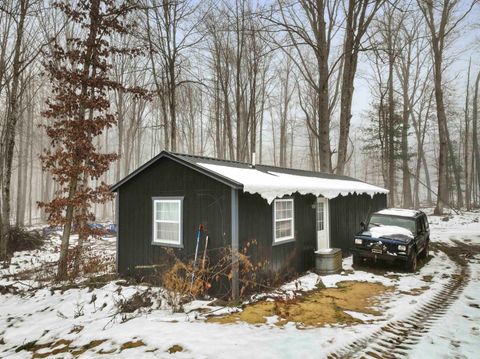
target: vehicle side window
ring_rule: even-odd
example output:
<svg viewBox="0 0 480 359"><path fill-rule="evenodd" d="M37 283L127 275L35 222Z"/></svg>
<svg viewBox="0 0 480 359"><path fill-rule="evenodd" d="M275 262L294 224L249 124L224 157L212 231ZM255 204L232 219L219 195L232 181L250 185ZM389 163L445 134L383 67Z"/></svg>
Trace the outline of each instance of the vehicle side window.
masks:
<svg viewBox="0 0 480 359"><path fill-rule="evenodd" d="M424 220L423 222L422 218L418 218L416 221L416 223L417 233L424 232Z"/></svg>
<svg viewBox="0 0 480 359"><path fill-rule="evenodd" d="M425 229L427 230L429 229L429 225L428 220L426 214L425 216L424 214L423 219L425 225Z"/></svg>

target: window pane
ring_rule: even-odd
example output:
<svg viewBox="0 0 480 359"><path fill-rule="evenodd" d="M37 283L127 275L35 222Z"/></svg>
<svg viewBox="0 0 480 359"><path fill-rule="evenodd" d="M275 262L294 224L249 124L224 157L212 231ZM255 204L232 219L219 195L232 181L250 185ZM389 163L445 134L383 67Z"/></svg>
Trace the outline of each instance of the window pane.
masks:
<svg viewBox="0 0 480 359"><path fill-rule="evenodd" d="M324 230L324 224L323 217L321 220L320 218L317 222L317 231L321 231Z"/></svg>
<svg viewBox="0 0 480 359"><path fill-rule="evenodd" d="M167 221L180 221L179 214L179 212L180 202L179 202L158 201L157 203L156 201L156 220Z"/></svg>
<svg viewBox="0 0 480 359"><path fill-rule="evenodd" d="M320 231L324 229L324 202L318 202L317 200L317 231Z"/></svg>
<svg viewBox="0 0 480 359"><path fill-rule="evenodd" d="M175 223L156 222L157 230L157 236L156 240L159 241L171 242L178 243L179 241L179 224Z"/></svg>
<svg viewBox="0 0 480 359"><path fill-rule="evenodd" d="M275 218L278 220L293 218L293 201L275 201L275 209L276 213L275 214Z"/></svg>
<svg viewBox="0 0 480 359"><path fill-rule="evenodd" d="M277 221L276 224L276 238L291 237L292 235L292 221L290 220L287 220L283 221Z"/></svg>

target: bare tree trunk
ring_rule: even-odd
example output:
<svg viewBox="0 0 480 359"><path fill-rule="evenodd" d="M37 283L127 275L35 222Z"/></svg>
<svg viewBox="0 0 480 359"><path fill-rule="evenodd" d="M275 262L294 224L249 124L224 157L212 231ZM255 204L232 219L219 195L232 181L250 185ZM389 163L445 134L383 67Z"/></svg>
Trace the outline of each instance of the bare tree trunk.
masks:
<svg viewBox="0 0 480 359"><path fill-rule="evenodd" d="M403 89L403 101L402 124L401 144L402 154L402 170L403 178L402 182L403 202L403 207L407 208L411 208L413 204L410 177L408 143L409 114L409 104L408 83L409 79L408 75L404 78Z"/></svg>
<svg viewBox="0 0 480 359"><path fill-rule="evenodd" d="M176 60L176 56L174 52L168 62L168 73L167 80L169 88L169 96L168 98L169 102L170 128L170 150L175 152L177 149L177 126L176 103L176 89L177 87L175 70L176 70L175 64ZM175 41L174 37L171 41ZM176 29L172 32L175 33Z"/></svg>
<svg viewBox="0 0 480 359"><path fill-rule="evenodd" d="M469 100L470 80L471 68L471 60L470 58L468 70L466 92L464 113L465 115L464 119L465 123L465 134L464 157L464 166L465 188L465 202L467 210L471 210L471 196L470 177L469 173L470 161L469 162L470 152L469 142L470 136L470 132L469 105L470 107Z"/></svg>
<svg viewBox="0 0 480 359"><path fill-rule="evenodd" d="M389 66L388 89L388 144L387 148L388 154L388 179L389 199L389 206L394 207L395 205L395 150L394 133L395 125L394 127L395 116L394 87L393 89L394 83L393 81L394 57L393 49L390 44L389 49Z"/></svg>
<svg viewBox="0 0 480 359"><path fill-rule="evenodd" d="M8 239L10 228L11 211L10 204L11 197L10 197L12 169L13 153L15 141L16 129L19 113L18 96L22 62L21 61L21 55L24 32L25 19L29 5L29 0L20 0L20 12L18 21L12 66L12 77L7 116L5 127L5 134L1 145L2 149L1 153L3 157L1 165L2 172L0 175L3 179L2 186L2 207L0 231L0 260L6 264L7 257Z"/></svg>
<svg viewBox="0 0 480 359"><path fill-rule="evenodd" d="M22 177L21 182L17 189L19 194L18 198L17 207L16 222L17 226L23 227L25 224L26 204L27 200L26 193L27 195L27 190L28 154L29 145L31 145L31 141L29 137L31 124L33 121L33 99L31 95L31 91L27 88L26 93L26 111L24 111L21 122L29 121L23 127L22 131L19 131L20 141L22 149L22 155L18 163L19 167L18 171L22 173ZM31 86L31 84L25 84L25 86Z"/></svg>
<svg viewBox="0 0 480 359"><path fill-rule="evenodd" d="M66 207L65 223L61 239L60 252L57 268L57 279L63 280L67 277L69 246L69 242L72 225L74 211L74 207L71 205ZM70 183L69 188L68 198L72 198L77 190L77 179L73 179Z"/></svg>
<svg viewBox="0 0 480 359"><path fill-rule="evenodd" d="M457 207L462 208L464 204L463 201L463 196L461 187L460 172L460 168L458 165L458 160L456 156L455 155L452 142L451 143L448 127L446 127L446 134L448 146L450 161L452 168L455 180L456 187Z"/></svg>
<svg viewBox="0 0 480 359"><path fill-rule="evenodd" d="M287 129L288 115L292 93L293 92L290 88L290 77L291 69L290 62L291 61L287 60L287 65L285 69L285 77L279 76L282 80L281 100L280 111L280 124L279 155L279 165L282 167L286 167L287 161Z"/></svg>
<svg viewBox="0 0 480 359"><path fill-rule="evenodd" d="M120 181L121 175L121 167L123 159L124 125L124 113L125 115L124 106L124 95L122 91L123 90L119 90L116 95L117 99L117 111L118 115L117 117L118 139L117 150L118 158L116 163L115 176L115 180L116 182Z"/></svg>
<svg viewBox="0 0 480 359"><path fill-rule="evenodd" d="M19 119L18 130L18 145L17 168L17 183L16 214L16 218L15 222L16 226L24 227L24 212L22 215L22 204L23 200L22 196L23 192L23 184L25 181L24 165L25 161L24 146L25 148L24 127L25 117Z"/></svg>
<svg viewBox="0 0 480 359"><path fill-rule="evenodd" d="M422 150L422 162L425 175L426 183L428 191L427 192L427 201L429 205L433 204L433 200L431 194L431 187L432 189L430 175L428 167L428 164L426 160L425 154Z"/></svg>
<svg viewBox="0 0 480 359"><path fill-rule="evenodd" d="M480 72L479 72L476 79L473 103L472 118L472 136L473 140L472 143L474 151L473 155L476 173L476 181L477 186L480 185L480 153L478 141L478 102L480 79ZM472 173L473 175L473 170Z"/></svg>
<svg viewBox="0 0 480 359"><path fill-rule="evenodd" d="M73 270L76 277L80 272L81 263L83 251L83 243L87 240L85 228L88 225L84 219L78 225L78 238L77 245L75 249L74 263ZM88 185L88 178L85 173L80 185L80 186L84 188ZM87 213L86 212L86 208L82 208L82 218L86 218ZM62 245L63 243L63 237L62 239ZM68 252L68 245L67 250Z"/></svg>
<svg viewBox="0 0 480 359"><path fill-rule="evenodd" d="M29 198L28 207L28 223L30 227L32 224L32 214L34 203L35 203L32 197L33 193L32 189L33 185L33 160L34 162L33 153L33 134L34 119L33 115L29 124L28 138L29 150L29 177L28 175L29 180L28 187L28 200ZM33 103L32 106L33 108Z"/></svg>
<svg viewBox="0 0 480 359"><path fill-rule="evenodd" d="M319 56L318 63L320 75L319 83L318 106L318 122L319 140L318 138L319 146L320 172L332 173L330 134L330 115L329 100L328 77L329 72L328 67L328 58L325 60L324 56ZM319 21L325 26L323 19ZM326 49L322 51L326 51Z"/></svg>
<svg viewBox="0 0 480 359"><path fill-rule="evenodd" d="M437 107L437 115L440 149L439 147L438 170L438 180L437 203L434 213L438 215L443 214L443 209L448 203L448 175L447 171L448 165L448 148L447 121L444 104L442 82L442 77L441 73L442 69L442 55L436 50L434 59L435 65L434 77L435 91L435 95Z"/></svg>

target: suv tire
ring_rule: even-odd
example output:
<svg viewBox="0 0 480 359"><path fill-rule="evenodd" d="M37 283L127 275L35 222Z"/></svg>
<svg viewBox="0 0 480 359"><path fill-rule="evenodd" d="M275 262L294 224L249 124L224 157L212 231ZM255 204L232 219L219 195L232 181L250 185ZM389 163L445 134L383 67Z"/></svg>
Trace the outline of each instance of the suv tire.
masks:
<svg viewBox="0 0 480 359"><path fill-rule="evenodd" d="M353 253L353 265L356 266L360 266L362 263L362 259L358 253Z"/></svg>
<svg viewBox="0 0 480 359"><path fill-rule="evenodd" d="M415 248L411 250L413 251L412 252L408 258L405 264L405 267L406 271L413 273L414 272L417 270L417 252Z"/></svg>
<svg viewBox="0 0 480 359"><path fill-rule="evenodd" d="M429 241L427 241L427 242L421 253L420 252L419 256L421 259L425 259L428 258L429 254Z"/></svg>

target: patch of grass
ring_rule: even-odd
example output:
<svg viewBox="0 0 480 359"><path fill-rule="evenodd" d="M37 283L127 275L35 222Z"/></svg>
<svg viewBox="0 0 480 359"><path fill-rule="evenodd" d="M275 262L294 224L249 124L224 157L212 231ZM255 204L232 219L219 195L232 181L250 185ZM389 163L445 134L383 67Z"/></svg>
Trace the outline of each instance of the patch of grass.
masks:
<svg viewBox="0 0 480 359"><path fill-rule="evenodd" d="M421 294L430 288L429 286L424 286L420 287L414 288L408 291L400 291L400 294L404 295L408 295L417 296Z"/></svg>
<svg viewBox="0 0 480 359"><path fill-rule="evenodd" d="M145 346L146 345L143 341L139 340L137 341L129 341L122 344L120 350L121 351L128 349L136 348L141 346Z"/></svg>
<svg viewBox="0 0 480 359"><path fill-rule="evenodd" d="M267 323L267 317L278 316L279 318L276 325L282 326L289 322L295 322L299 328L318 327L330 324L353 324L362 322L345 312L352 311L375 315L381 314L371 307L379 303L375 298L394 288L387 287L380 283L350 281L338 282L337 288L327 288L314 290L301 297L290 300L260 301L253 304L246 305L241 312L215 317L208 317L207 322L226 324L245 322L256 325Z"/></svg>
<svg viewBox="0 0 480 359"><path fill-rule="evenodd" d="M78 349L74 350L71 351L71 354L75 356L78 356L84 353L89 350L94 348L102 344L107 340L105 339L102 339L98 340L93 340L90 342L84 345Z"/></svg>
<svg viewBox="0 0 480 359"><path fill-rule="evenodd" d="M173 354L177 352L181 352L185 349L183 347L177 344L176 344L172 346L167 350L170 354Z"/></svg>
<svg viewBox="0 0 480 359"><path fill-rule="evenodd" d="M116 349L105 350L101 349L98 352L97 350L97 354L111 354L117 351L116 350Z"/></svg>
<svg viewBox="0 0 480 359"><path fill-rule="evenodd" d="M34 348L37 341L31 341L16 348L15 351L17 353L23 350L30 351L32 351L32 348Z"/></svg>
<svg viewBox="0 0 480 359"><path fill-rule="evenodd" d="M29 351L33 352L32 358L44 358L62 353L70 352L70 345L72 341L70 340L60 339L55 342L51 342L43 344L36 345L36 344L30 347ZM49 351L45 351L40 353L38 352L42 349L47 349L53 349Z"/></svg>
<svg viewBox="0 0 480 359"><path fill-rule="evenodd" d="M242 304L240 299L235 299L237 300L229 299L229 300L218 298L220 299L216 299L208 305L212 306L231 307L238 307Z"/></svg>
<svg viewBox="0 0 480 359"><path fill-rule="evenodd" d="M25 344L19 347L14 351L19 352L23 350L32 352L32 358L45 358L59 354L64 353L69 353L76 357L84 353L89 350L94 348L100 345L106 341L106 339L94 340L78 348L71 346L72 340L60 339L56 341L40 344L36 344L36 341L32 341ZM45 351L42 349L50 349Z"/></svg>
<svg viewBox="0 0 480 359"><path fill-rule="evenodd" d="M326 287L324 283L322 282L324 281L319 280L318 283L316 283L315 287L318 289L325 289Z"/></svg>

